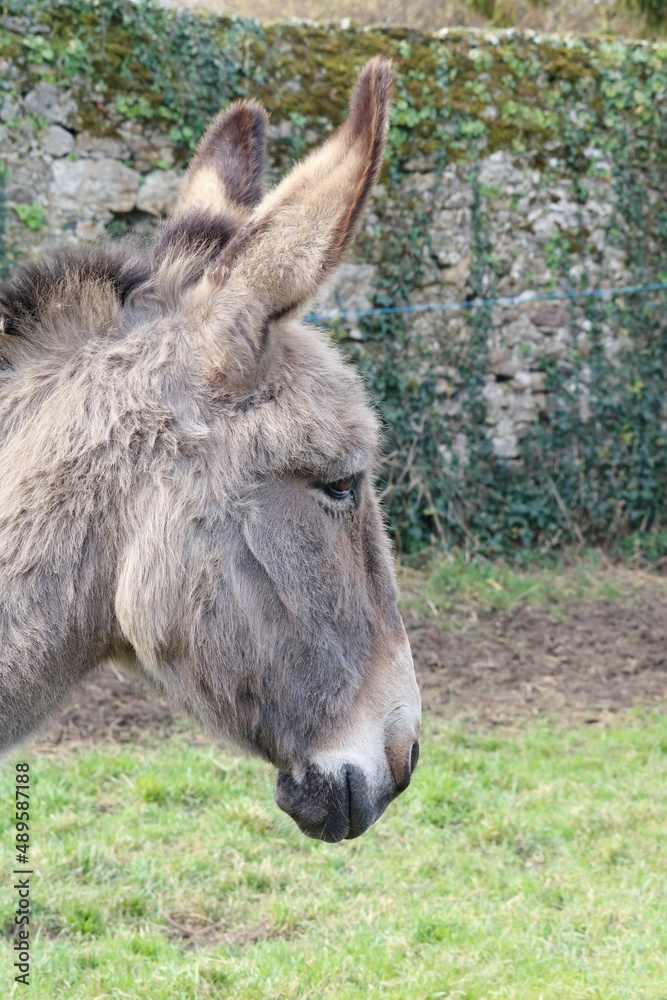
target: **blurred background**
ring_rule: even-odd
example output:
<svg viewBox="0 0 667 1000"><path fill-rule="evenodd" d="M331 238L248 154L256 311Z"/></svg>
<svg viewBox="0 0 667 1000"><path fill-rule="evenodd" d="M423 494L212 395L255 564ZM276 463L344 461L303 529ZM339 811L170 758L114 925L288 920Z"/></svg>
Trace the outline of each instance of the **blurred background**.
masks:
<svg viewBox="0 0 667 1000"><path fill-rule="evenodd" d="M614 34L635 38L660 37L664 35L665 0L555 0L459 0L455 3L444 0L428 3L422 1L394 0L367 3L344 0L334 5L303 0L291 0L275 5L265 0L242 0L230 3L207 0L195 3L188 0L169 0L171 6L197 8L220 14L254 17L263 20L295 18L323 21L350 19L360 26L374 24L401 25L430 32L446 27L459 26L497 28L524 28L553 33L575 32L579 34L592 33Z"/></svg>

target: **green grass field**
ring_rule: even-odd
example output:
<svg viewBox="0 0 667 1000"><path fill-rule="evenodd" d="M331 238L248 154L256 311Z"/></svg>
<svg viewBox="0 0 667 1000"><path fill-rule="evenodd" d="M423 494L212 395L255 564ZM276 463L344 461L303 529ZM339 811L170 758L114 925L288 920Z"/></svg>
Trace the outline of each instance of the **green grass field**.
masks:
<svg viewBox="0 0 667 1000"><path fill-rule="evenodd" d="M467 618L472 607L477 611L510 610L523 605L555 611L592 601L615 601L631 607L642 601L642 587L649 581L652 590L667 591L663 578L637 569L611 563L597 550L591 549L578 553L569 565L552 562L535 563L531 568L517 568L506 562L482 560L468 563L452 557L441 557L429 562L423 570L412 570L404 565L399 571L402 608L412 607L425 614L438 617L441 612L446 612L445 627L457 626L457 613L463 610Z"/></svg>
<svg viewBox="0 0 667 1000"><path fill-rule="evenodd" d="M273 806L271 772L265 765L176 740L139 747L71 751L62 757L30 756L33 796L33 955L30 994L36 1000L228 998L484 998L637 1000L667 998L667 718L635 712L611 728L564 730L533 723L518 731L476 735L426 719L421 762L410 788L362 839L333 846L309 841ZM3 876L0 965L0 996L23 996L13 981L10 929L13 913L13 766L1 772L0 857Z"/></svg>

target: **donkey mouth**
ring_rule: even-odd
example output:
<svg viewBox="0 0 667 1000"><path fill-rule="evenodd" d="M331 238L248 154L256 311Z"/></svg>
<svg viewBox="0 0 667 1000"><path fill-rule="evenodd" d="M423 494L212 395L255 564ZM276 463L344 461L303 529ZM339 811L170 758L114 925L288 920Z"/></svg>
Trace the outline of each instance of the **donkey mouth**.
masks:
<svg viewBox="0 0 667 1000"><path fill-rule="evenodd" d="M347 765L335 776L323 772L313 765L308 765L304 771L297 775L292 772L280 772L276 780L275 797L278 806L294 820L302 833L311 838L333 843L346 839L353 839L365 832L372 823L376 821L398 792L394 789L384 789L371 795L367 780L361 769L354 765Z"/></svg>

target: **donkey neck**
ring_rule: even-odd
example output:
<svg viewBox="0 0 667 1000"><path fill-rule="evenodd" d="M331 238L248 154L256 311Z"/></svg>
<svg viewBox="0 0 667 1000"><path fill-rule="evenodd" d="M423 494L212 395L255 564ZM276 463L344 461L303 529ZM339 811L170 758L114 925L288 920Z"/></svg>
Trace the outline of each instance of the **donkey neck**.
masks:
<svg viewBox="0 0 667 1000"><path fill-rule="evenodd" d="M117 503L114 486L110 487L110 469L118 464L97 436L85 435L84 424L89 402L83 393L68 395L56 380L50 393L34 392L29 399L27 378L23 404L10 411L0 409L0 656L0 750L5 750L25 737L62 701L69 689L106 656L113 644L113 585L117 542L109 526Z"/></svg>
<svg viewBox="0 0 667 1000"><path fill-rule="evenodd" d="M24 738L53 711L77 682L109 654L113 645L113 606L111 576L103 561L99 533L92 523L66 526L65 519L45 509L44 517L52 520L52 528L27 522L30 515L27 511L23 544L17 554L16 536L8 516L0 517L0 751L7 749ZM37 534L41 529L44 539L39 549Z"/></svg>

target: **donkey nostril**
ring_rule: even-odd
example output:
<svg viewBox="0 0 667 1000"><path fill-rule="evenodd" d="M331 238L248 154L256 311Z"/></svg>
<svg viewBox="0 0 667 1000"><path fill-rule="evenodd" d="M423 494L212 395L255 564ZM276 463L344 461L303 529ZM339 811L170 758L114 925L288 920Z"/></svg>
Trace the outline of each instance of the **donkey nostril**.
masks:
<svg viewBox="0 0 667 1000"><path fill-rule="evenodd" d="M410 761L410 776L413 773L417 765L419 757L419 745L418 741L415 741L412 746L411 750Z"/></svg>

